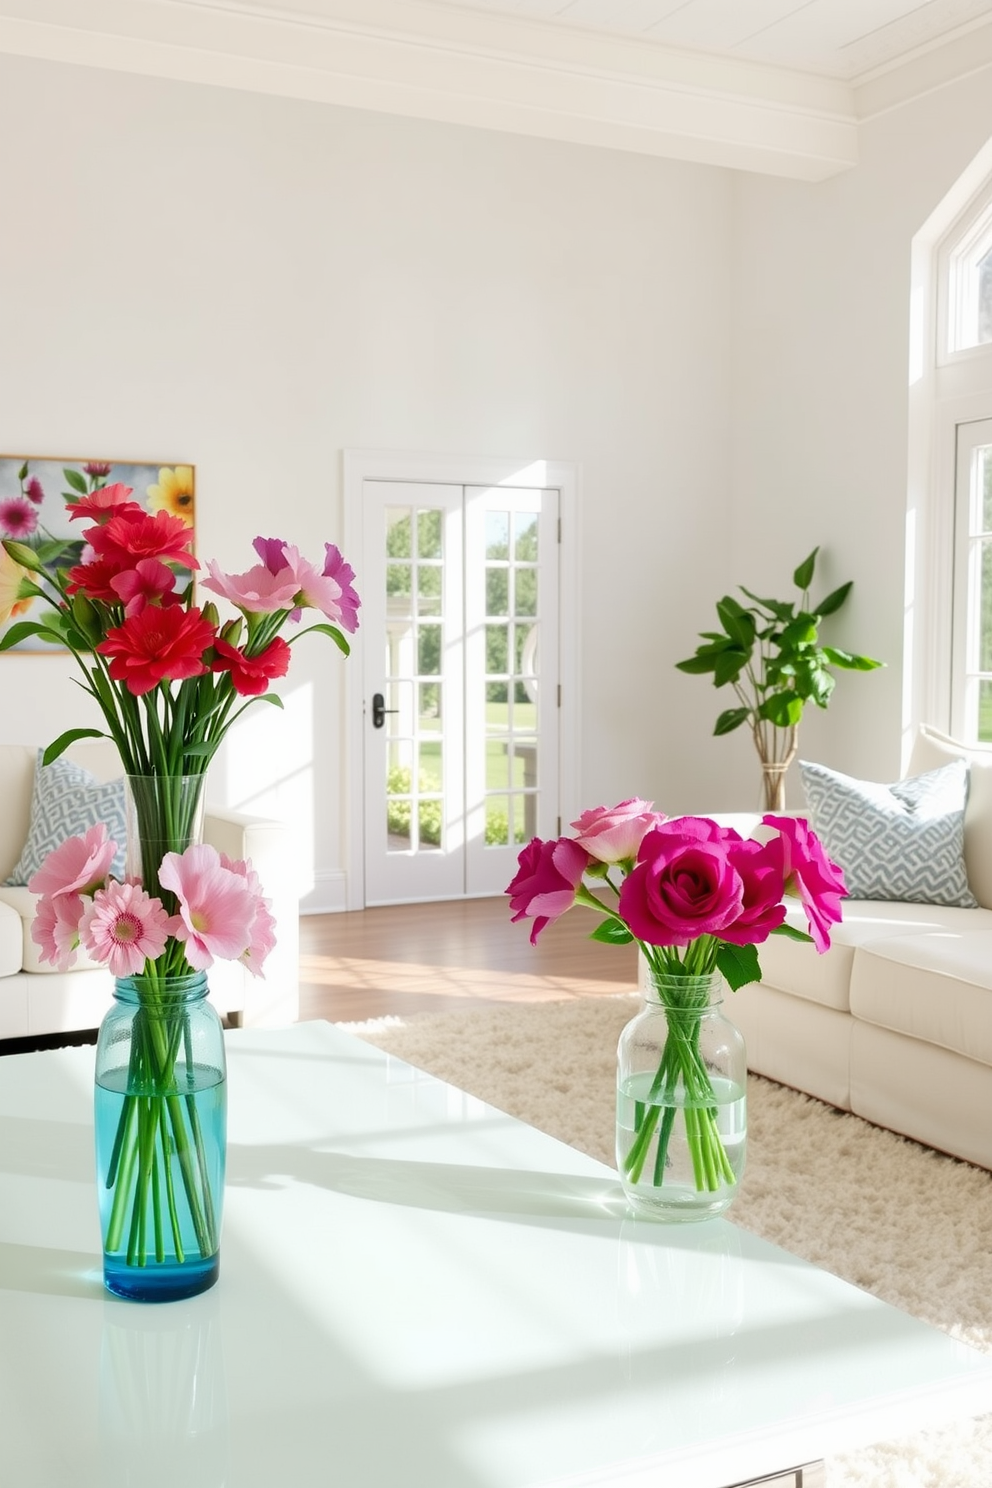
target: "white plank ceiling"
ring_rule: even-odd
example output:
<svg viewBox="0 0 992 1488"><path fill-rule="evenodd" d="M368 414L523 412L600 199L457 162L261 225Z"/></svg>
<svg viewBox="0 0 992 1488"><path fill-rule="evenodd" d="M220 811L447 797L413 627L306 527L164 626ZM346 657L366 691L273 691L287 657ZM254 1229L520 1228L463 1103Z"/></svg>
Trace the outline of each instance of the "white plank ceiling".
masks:
<svg viewBox="0 0 992 1488"><path fill-rule="evenodd" d="M928 47L992 15L992 0L440 0L450 7L526 18L551 24L637 38L641 41L725 56L764 62L849 81L901 59L921 47ZM409 7L421 0L402 0Z"/></svg>

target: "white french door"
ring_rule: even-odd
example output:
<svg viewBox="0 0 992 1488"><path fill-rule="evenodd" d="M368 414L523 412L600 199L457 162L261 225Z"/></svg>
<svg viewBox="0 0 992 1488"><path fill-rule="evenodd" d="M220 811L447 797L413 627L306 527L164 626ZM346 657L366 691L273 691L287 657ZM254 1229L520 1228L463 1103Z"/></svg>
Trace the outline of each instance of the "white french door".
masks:
<svg viewBox="0 0 992 1488"><path fill-rule="evenodd" d="M364 648L364 898L367 905L501 893L513 875L520 847L533 835L554 836L558 818L559 678L558 491L551 489L368 479L362 485L363 548L362 581Z"/></svg>

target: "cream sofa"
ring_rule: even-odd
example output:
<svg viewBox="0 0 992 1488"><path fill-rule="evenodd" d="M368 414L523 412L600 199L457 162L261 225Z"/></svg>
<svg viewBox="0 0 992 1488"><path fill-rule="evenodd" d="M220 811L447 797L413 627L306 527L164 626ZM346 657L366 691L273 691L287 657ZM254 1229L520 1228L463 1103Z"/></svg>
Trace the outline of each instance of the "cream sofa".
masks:
<svg viewBox="0 0 992 1488"><path fill-rule="evenodd" d="M266 962L264 978L253 978L239 963L217 962L208 974L211 998L218 1010L236 1023L277 1026L294 1022L298 1018L299 910L289 833L281 823L207 807L203 838L233 859L250 858L272 903L278 943ZM36 899L26 887L0 886L0 1040L95 1029L112 1000L113 980L108 971L80 956L72 970L62 974L41 963L30 932ZM0 880L10 877L28 832L37 747L7 744L0 747ZM121 775L121 763L113 746L99 741L76 744L67 755L102 781Z"/></svg>
<svg viewBox="0 0 992 1488"><path fill-rule="evenodd" d="M726 1009L745 1035L750 1069L938 1149L992 1170L992 857L992 756L969 752L933 729L920 729L906 774L917 775L964 756L971 761L964 850L969 884L981 907L970 909L883 901L847 900L829 952L820 957L811 946L773 936L761 949L762 980L730 996ZM805 929L801 910L789 917Z"/></svg>

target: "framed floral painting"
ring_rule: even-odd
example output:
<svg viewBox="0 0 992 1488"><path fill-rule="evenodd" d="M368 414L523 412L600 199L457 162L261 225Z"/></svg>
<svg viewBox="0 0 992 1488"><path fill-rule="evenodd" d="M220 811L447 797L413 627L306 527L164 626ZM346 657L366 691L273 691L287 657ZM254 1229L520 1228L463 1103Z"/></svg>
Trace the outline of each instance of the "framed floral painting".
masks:
<svg viewBox="0 0 992 1488"><path fill-rule="evenodd" d="M195 493L194 470L191 465L147 463L91 459L72 459L0 454L0 536L32 547L41 563L43 572L31 576L45 589L44 572L54 575L58 569L70 569L82 560L87 522L72 521L66 507L77 498L116 483L131 489L132 498L153 514L161 510L194 527ZM19 591L26 574L0 546L0 637L11 625L37 612L46 602L37 596L23 597ZM62 649L34 636L8 648L12 652L50 653Z"/></svg>

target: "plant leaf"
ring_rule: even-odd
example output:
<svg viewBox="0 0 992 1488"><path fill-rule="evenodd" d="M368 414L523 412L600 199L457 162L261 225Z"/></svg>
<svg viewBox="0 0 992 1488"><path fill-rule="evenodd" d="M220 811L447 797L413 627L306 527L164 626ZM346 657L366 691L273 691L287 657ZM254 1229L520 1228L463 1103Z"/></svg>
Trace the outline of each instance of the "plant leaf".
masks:
<svg viewBox="0 0 992 1488"><path fill-rule="evenodd" d="M808 590L813 578L819 545L812 552L797 568L794 572L793 581L798 588L803 591Z"/></svg>
<svg viewBox="0 0 992 1488"><path fill-rule="evenodd" d="M745 707L741 707L726 710L719 715L714 730L714 736L719 736L730 733L739 727L749 718L751 710Z"/></svg>
<svg viewBox="0 0 992 1488"><path fill-rule="evenodd" d="M40 635L45 628L40 622L28 621L23 621L13 624L0 638L0 652L8 650L30 637Z"/></svg>
<svg viewBox="0 0 992 1488"><path fill-rule="evenodd" d="M797 725L801 721L804 703L802 698L793 691L781 691L770 695L760 705L758 711L760 717L769 721L778 727L789 727Z"/></svg>
<svg viewBox="0 0 992 1488"><path fill-rule="evenodd" d="M761 973L756 945L737 946L721 941L716 952L716 966L734 992L742 986L753 982L760 981Z"/></svg>
<svg viewBox="0 0 992 1488"><path fill-rule="evenodd" d="M812 936L785 921L771 931L771 934L776 934L797 941L808 943L812 943Z"/></svg>
<svg viewBox="0 0 992 1488"><path fill-rule="evenodd" d="M63 467L63 474L67 484L72 488L74 492L85 495L87 492L87 484L84 476L79 472L67 467Z"/></svg>
<svg viewBox="0 0 992 1488"><path fill-rule="evenodd" d="M886 664L871 658L851 653L832 647L823 647L823 655L830 664L849 670L869 671L883 666Z"/></svg>
<svg viewBox="0 0 992 1488"><path fill-rule="evenodd" d="M750 652L754 642L756 628L754 618L751 613L730 596L725 596L716 606L719 619L731 641L742 649Z"/></svg>
<svg viewBox="0 0 992 1488"><path fill-rule="evenodd" d="M787 621L793 617L793 604L772 599L759 597L743 586L739 586L744 594L758 605L766 609L780 621Z"/></svg>
<svg viewBox="0 0 992 1488"><path fill-rule="evenodd" d="M729 682L736 681L749 658L749 654L733 647L727 647L716 660L714 671L714 686L719 687L725 685Z"/></svg>
<svg viewBox="0 0 992 1488"><path fill-rule="evenodd" d="M62 734L45 749L42 759L44 765L50 764L75 742L85 738L103 738L111 737L99 729L89 728L74 728L66 731Z"/></svg>
<svg viewBox="0 0 992 1488"><path fill-rule="evenodd" d="M601 943L620 945L630 943L634 937L622 922L611 916L601 922L591 934L590 939Z"/></svg>
<svg viewBox="0 0 992 1488"><path fill-rule="evenodd" d="M826 596L816 607L814 613L821 618L833 613L843 605L853 587L853 581L849 581Z"/></svg>

